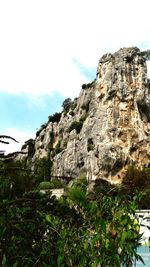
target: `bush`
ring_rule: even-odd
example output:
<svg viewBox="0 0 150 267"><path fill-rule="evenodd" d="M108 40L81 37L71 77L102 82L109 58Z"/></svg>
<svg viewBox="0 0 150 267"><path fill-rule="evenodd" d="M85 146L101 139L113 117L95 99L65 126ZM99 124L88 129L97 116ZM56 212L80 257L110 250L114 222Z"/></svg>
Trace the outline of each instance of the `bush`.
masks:
<svg viewBox="0 0 150 267"><path fill-rule="evenodd" d="M65 99L62 105L64 113L67 114L67 113L72 105L73 103L71 99L72 98L69 98Z"/></svg>
<svg viewBox="0 0 150 267"><path fill-rule="evenodd" d="M40 128L36 133L36 137L38 137L41 131L47 127L47 123L43 123L45 124L42 124Z"/></svg>
<svg viewBox="0 0 150 267"><path fill-rule="evenodd" d="M50 180L52 181L44 181L40 183L39 188L40 189L44 189L42 190L46 189L44 190L49 189L55 189L64 188L65 185L64 182L63 183L60 179L55 178L55 179Z"/></svg>
<svg viewBox="0 0 150 267"><path fill-rule="evenodd" d="M62 113L57 113L56 111L56 113L48 117L48 122L53 122L51 123L57 122L57 124L60 120L61 116Z"/></svg>
<svg viewBox="0 0 150 267"><path fill-rule="evenodd" d="M52 187L51 186L51 182L47 181L44 181L40 183L39 188L40 189L51 189Z"/></svg>
<svg viewBox="0 0 150 267"><path fill-rule="evenodd" d="M37 159L35 160L34 165L34 173L33 171L36 180L37 182L38 183L43 181L44 180L49 180L53 163L49 157L43 157L45 158Z"/></svg>
<svg viewBox="0 0 150 267"><path fill-rule="evenodd" d="M83 90L91 88L93 86L94 82L90 82L92 83L82 84L82 88Z"/></svg>
<svg viewBox="0 0 150 267"><path fill-rule="evenodd" d="M82 116L79 121L75 121L71 123L70 127L68 129L69 134L71 131L75 129L77 134L79 134L82 128L83 124L87 117L87 114L86 114Z"/></svg>
<svg viewBox="0 0 150 267"><path fill-rule="evenodd" d="M79 134L82 128L83 124L83 122L81 121L76 121L72 122L72 123L69 128L68 131L69 133L73 130L75 129L77 134Z"/></svg>

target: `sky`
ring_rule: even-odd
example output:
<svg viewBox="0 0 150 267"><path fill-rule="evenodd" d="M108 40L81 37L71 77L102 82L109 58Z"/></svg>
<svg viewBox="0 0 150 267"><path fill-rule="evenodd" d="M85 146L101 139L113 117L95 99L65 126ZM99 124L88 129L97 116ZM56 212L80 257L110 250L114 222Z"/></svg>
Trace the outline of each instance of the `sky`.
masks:
<svg viewBox="0 0 150 267"><path fill-rule="evenodd" d="M8 134L20 141L17 145L12 142L7 147L0 144L0 148L10 152L14 150L19 150L24 141L34 137L37 129L47 121L48 116L60 111L62 103L68 97L73 98L78 96L81 89L82 84L93 80L96 76L96 71L99 59L105 53L114 52L122 47L137 46L142 50L150 49L150 31L149 8L150 4L149 0L12 0L0 0L0 124L1 130L0 134Z"/></svg>

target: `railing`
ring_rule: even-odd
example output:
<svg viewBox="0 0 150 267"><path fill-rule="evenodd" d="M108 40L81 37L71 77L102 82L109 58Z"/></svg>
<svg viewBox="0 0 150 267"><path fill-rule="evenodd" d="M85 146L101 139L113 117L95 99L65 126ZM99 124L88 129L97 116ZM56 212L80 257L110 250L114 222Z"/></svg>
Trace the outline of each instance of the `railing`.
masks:
<svg viewBox="0 0 150 267"><path fill-rule="evenodd" d="M142 241L142 246L137 249L137 253L143 258L145 265L141 262L136 260L133 266L134 267L150 267L150 210L137 210L136 213L136 215L139 221L140 227L140 231L141 235L143 232Z"/></svg>

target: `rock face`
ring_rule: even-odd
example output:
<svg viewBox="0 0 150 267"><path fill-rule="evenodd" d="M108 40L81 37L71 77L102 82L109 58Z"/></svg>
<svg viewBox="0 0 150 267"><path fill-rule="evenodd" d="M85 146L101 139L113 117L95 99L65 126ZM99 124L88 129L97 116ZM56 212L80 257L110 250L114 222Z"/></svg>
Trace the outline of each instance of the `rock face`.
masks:
<svg viewBox="0 0 150 267"><path fill-rule="evenodd" d="M42 158L49 154L53 163L53 175L77 177L82 173L85 173L89 181L101 178L106 179L112 182L120 182L123 173L129 164L136 164L136 166L148 166L150 155L150 82L147 76L147 67L146 62L150 57L150 51L141 52L137 47L123 48L113 54L106 54L100 60L98 66L96 79L91 84L83 85L79 97L69 104L69 108L63 111L59 119L50 121L41 130L37 135L32 153L31 162L34 162L36 158ZM28 155L29 145L26 143L25 149L26 155L20 157L26 157L28 161Z"/></svg>

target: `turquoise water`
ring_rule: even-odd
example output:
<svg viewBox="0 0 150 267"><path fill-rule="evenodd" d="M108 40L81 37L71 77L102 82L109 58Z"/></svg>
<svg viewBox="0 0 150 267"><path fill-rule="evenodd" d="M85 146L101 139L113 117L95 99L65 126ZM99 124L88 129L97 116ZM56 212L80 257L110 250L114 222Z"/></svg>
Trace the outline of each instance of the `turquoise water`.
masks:
<svg viewBox="0 0 150 267"><path fill-rule="evenodd" d="M139 255L140 254L141 255L145 263L145 265L142 263L138 261L137 261L135 266L138 267L144 266L142 267L146 266L144 267L150 267L150 250L149 246L142 246L140 247L139 247L137 251Z"/></svg>

